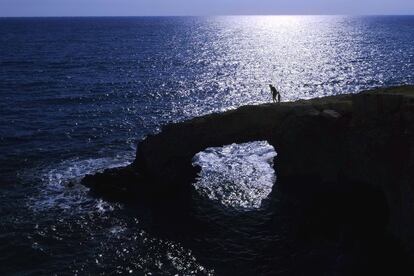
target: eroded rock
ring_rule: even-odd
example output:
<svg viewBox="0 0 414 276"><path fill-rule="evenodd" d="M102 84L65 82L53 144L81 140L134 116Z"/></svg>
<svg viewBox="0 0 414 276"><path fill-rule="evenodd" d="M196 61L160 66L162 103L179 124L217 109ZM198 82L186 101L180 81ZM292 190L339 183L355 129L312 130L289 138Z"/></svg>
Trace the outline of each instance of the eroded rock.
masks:
<svg viewBox="0 0 414 276"><path fill-rule="evenodd" d="M98 194L109 195L115 193L118 198L142 195L160 204L175 202L179 204L191 202L192 183L198 169L192 167L191 160L194 155L208 147L262 140L267 140L279 152L274 166L278 176L278 186L281 192L291 195L301 201L317 205L316 199L326 190L338 195L337 191L347 191L347 183L362 183L384 195L387 211L386 227L412 251L414 250L414 95L414 86L372 90L353 95L343 95L296 102L241 107L237 109L219 114L213 114L183 122L164 126L161 133L149 136L138 144L136 159L132 165L124 169L110 170L100 174L86 177L83 182ZM321 183L319 194L311 191L309 179L313 179L313 183ZM369 189L362 188L367 202L371 200ZM270 196L275 197L275 190Z"/></svg>

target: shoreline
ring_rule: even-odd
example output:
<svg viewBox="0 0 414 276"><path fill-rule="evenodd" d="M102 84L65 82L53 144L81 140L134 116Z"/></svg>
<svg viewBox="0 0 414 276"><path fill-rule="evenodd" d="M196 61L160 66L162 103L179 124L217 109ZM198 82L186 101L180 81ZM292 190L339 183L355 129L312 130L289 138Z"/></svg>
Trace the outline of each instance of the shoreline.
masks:
<svg viewBox="0 0 414 276"><path fill-rule="evenodd" d="M354 243L365 246L370 237L376 237L378 243L401 245L410 257L414 256L414 203L414 120L414 85L364 91L358 94L340 95L292 102L246 106L222 113L208 115L164 126L160 133L149 136L138 144L135 162L128 167L108 170L93 176L86 176L82 181L94 194L111 200L135 202L141 200L148 202L156 209L174 215L185 214L194 207L192 182L200 169L192 166L191 160L194 155L208 147L255 141L267 141L279 152L274 163L277 180L265 209L279 208L273 203L282 195L289 204L288 211L297 208L294 228L300 229L314 242L321 229L336 229L335 235L344 235ZM305 224L309 220L318 222L316 226Z"/></svg>

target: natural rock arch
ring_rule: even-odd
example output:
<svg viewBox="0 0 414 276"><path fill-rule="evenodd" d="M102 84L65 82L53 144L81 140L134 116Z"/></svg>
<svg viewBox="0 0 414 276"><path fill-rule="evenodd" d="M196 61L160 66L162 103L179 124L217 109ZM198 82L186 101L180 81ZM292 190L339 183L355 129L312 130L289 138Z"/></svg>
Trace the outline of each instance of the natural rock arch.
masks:
<svg viewBox="0 0 414 276"><path fill-rule="evenodd" d="M247 106L220 114L213 114L178 123L165 126L159 134L149 136L138 144L136 159L132 165L123 169L109 170L101 174L86 177L83 182L101 194L119 194L121 198L138 194L159 202L170 200L181 202L191 200L192 182L198 169L192 167L191 160L194 155L208 147L262 140L267 140L278 152L275 164L277 168L279 186L288 191L303 193L309 189L306 185L307 179L312 179L312 183L330 183L333 190L341 190L339 186L352 182L366 183L380 190L385 196L390 213L389 218L391 231L407 244L409 248L414 248L414 182L414 87L397 88L365 92L355 95L343 95L290 103Z"/></svg>
<svg viewBox="0 0 414 276"><path fill-rule="evenodd" d="M138 146L137 157L133 165L138 171L144 172L151 180L154 190L171 195L178 191L181 193L189 188L188 182L194 177L195 171L191 164L191 160L194 155L208 147L222 146L233 143L244 143L259 140L266 140L273 146L279 154L277 158L278 174L282 176L293 174L319 174L326 180L337 177L340 167L335 156L340 156L342 131L349 118L346 109L347 102L334 103L335 109L341 111L329 112L327 108L332 108L333 103L317 108L311 105L299 102L292 104L250 106L242 107L236 110L226 112L222 114L214 114L180 123L168 125L162 129L161 133L147 137Z"/></svg>

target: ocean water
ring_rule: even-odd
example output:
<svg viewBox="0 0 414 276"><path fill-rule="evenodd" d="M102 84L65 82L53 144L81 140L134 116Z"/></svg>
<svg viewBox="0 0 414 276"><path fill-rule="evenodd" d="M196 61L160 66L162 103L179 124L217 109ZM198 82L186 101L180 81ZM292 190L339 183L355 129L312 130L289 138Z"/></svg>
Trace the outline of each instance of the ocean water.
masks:
<svg viewBox="0 0 414 276"><path fill-rule="evenodd" d="M204 169L194 185L206 201L200 202L198 216L217 227L204 235L167 235L168 230L154 226L150 211L143 207L132 210L119 203L108 202L92 197L79 181L85 174L130 163L134 158L137 142L148 134L159 131L161 125L209 113L232 109L242 105L266 103L272 99L267 85L272 82L281 92L283 102L353 92L374 87L414 84L414 16L382 16L360 17L336 16L297 16L251 17L48 18L1 18L0 24L0 274L99 274L112 273L184 275L199 274L222 274L226 272L286 272L290 268L282 236L257 231L264 218L257 215L277 176L270 165L275 152L264 142L207 149L193 159ZM263 247L270 244L279 249L278 254L265 255Z"/></svg>
<svg viewBox="0 0 414 276"><path fill-rule="evenodd" d="M222 147L216 147L208 148L201 152L196 154L193 159L193 164L198 166L202 169L194 184L196 191L203 196L224 206L244 210L258 208L262 205L262 201L268 197L276 180L273 165L273 160L277 155L273 146L269 145L267 141L256 141L249 143L225 145Z"/></svg>

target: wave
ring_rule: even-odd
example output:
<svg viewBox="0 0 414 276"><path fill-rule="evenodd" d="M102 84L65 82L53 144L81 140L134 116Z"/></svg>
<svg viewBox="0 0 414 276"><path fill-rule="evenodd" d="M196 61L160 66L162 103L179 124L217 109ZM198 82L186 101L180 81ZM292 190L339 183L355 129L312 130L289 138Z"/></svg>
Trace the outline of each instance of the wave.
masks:
<svg viewBox="0 0 414 276"><path fill-rule="evenodd" d="M36 185L37 193L29 199L29 208L35 212L39 212L52 209L72 213L81 213L93 211L104 212L113 210L114 206L113 204L91 197L87 195L89 189L80 184L81 180L85 175L96 173L105 169L119 167L128 165L132 160L132 154L128 154L125 158L116 158L76 159L66 160L58 164L44 167L36 170L35 174L40 181L39 185Z"/></svg>

